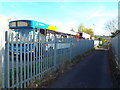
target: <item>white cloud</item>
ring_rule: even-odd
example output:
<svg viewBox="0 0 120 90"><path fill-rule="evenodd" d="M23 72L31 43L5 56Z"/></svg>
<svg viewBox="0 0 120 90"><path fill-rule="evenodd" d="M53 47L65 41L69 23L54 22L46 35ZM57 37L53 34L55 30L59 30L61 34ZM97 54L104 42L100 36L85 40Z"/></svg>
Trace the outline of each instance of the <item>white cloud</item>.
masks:
<svg viewBox="0 0 120 90"><path fill-rule="evenodd" d="M88 17L88 19L90 19L102 17L114 17L118 15L116 13L108 12L101 11L97 11L95 12Z"/></svg>
<svg viewBox="0 0 120 90"><path fill-rule="evenodd" d="M117 15L117 10L115 11L108 11L104 6L100 6L96 8L97 9L91 12L89 13L91 13L90 16L87 17L88 20L96 18L105 17L116 17Z"/></svg>
<svg viewBox="0 0 120 90"><path fill-rule="evenodd" d="M60 5L60 8L65 8L65 6L64 5Z"/></svg>
<svg viewBox="0 0 120 90"><path fill-rule="evenodd" d="M116 11L110 10L112 11L108 11L104 6L98 6L100 7L96 8L96 10L91 12L91 15L88 17L87 18L88 22L89 21L93 20L95 24L95 29L94 33L97 35L110 35L110 32L106 31L104 27L105 27L105 23L111 19L115 17L117 17L117 9Z"/></svg>

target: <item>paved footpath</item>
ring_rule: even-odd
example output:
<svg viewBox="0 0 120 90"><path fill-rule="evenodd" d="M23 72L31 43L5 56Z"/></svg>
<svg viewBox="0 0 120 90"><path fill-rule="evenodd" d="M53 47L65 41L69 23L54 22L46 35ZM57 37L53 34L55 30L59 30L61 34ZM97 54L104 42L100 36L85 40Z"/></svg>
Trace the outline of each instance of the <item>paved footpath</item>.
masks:
<svg viewBox="0 0 120 90"><path fill-rule="evenodd" d="M113 88L113 84L112 75L111 75L109 66L108 61L108 51L102 48L98 49L97 49L87 56L80 62L70 70L68 71L50 86L50 88Z"/></svg>
<svg viewBox="0 0 120 90"><path fill-rule="evenodd" d="M0 49L0 90L1 88L2 84L1 86L2 82L2 51Z"/></svg>

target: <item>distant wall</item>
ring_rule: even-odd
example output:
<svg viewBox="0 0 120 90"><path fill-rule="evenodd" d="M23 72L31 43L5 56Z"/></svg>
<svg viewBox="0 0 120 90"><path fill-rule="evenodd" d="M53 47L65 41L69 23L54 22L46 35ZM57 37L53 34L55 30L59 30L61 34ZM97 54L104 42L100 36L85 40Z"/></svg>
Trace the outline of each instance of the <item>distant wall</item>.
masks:
<svg viewBox="0 0 120 90"><path fill-rule="evenodd" d="M98 46L99 44L99 40L94 40L94 46ZM100 44L102 44L102 41L100 41Z"/></svg>

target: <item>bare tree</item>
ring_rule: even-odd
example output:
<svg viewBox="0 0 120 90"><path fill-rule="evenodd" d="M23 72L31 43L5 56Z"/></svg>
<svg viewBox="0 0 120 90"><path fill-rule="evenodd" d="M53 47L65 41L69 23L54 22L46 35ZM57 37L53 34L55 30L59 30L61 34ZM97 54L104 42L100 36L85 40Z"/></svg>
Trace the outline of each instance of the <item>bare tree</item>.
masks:
<svg viewBox="0 0 120 90"><path fill-rule="evenodd" d="M105 24L105 29L110 32L116 32L114 31L118 30L118 18L114 18L116 19L113 19L109 21Z"/></svg>

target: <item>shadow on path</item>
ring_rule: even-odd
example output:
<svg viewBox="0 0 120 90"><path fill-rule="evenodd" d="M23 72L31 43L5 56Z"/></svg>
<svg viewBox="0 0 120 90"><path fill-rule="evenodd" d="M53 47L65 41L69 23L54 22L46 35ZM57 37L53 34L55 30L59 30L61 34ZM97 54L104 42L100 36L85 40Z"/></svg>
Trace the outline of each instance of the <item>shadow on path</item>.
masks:
<svg viewBox="0 0 120 90"><path fill-rule="evenodd" d="M112 76L110 70L108 60L108 51L105 47L101 47L97 49L87 56L80 62L70 70L68 71L50 86L50 88L113 88Z"/></svg>

